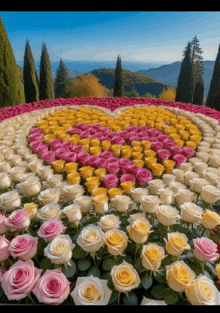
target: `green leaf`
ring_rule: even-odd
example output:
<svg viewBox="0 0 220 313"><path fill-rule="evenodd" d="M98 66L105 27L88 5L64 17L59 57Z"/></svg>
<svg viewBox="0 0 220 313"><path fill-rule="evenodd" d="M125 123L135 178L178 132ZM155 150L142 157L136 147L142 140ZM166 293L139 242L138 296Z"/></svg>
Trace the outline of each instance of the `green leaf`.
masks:
<svg viewBox="0 0 220 313"><path fill-rule="evenodd" d="M137 305L138 303L138 299L135 293L134 292L130 292L128 295L124 295L123 297L123 301L125 305Z"/></svg>
<svg viewBox="0 0 220 313"><path fill-rule="evenodd" d="M111 296L109 300L108 304L112 304L116 302L118 300L119 296L119 292L115 290L113 290L111 294Z"/></svg>
<svg viewBox="0 0 220 313"><path fill-rule="evenodd" d="M102 266L103 270L108 271L110 271L114 265L117 265L117 263L115 259L111 258L105 258L102 263Z"/></svg>
<svg viewBox="0 0 220 313"><path fill-rule="evenodd" d="M148 289L152 286L153 282L153 280L151 276L147 274L141 279L141 283L143 287L147 290Z"/></svg>
<svg viewBox="0 0 220 313"><path fill-rule="evenodd" d="M77 264L78 269L81 271L85 271L90 267L91 267L92 262L91 261L90 259L80 259Z"/></svg>
<svg viewBox="0 0 220 313"><path fill-rule="evenodd" d="M173 290L171 289L169 289L165 292L164 297L164 301L165 301L167 305L171 305L176 303L178 300L178 293L177 293Z"/></svg>
<svg viewBox="0 0 220 313"><path fill-rule="evenodd" d="M73 258L78 259L80 259L84 257L84 256L88 253L79 246L77 244L72 251L73 257Z"/></svg>
<svg viewBox="0 0 220 313"><path fill-rule="evenodd" d="M74 273L75 275L77 269L76 266L75 261L74 263L71 259L69 262L69 264L63 264L62 269L63 274L67 277L69 278L73 276L74 276Z"/></svg>
<svg viewBox="0 0 220 313"><path fill-rule="evenodd" d="M44 258L40 263L40 268L44 271L48 269L50 267L51 263L50 259L46 258Z"/></svg>
<svg viewBox="0 0 220 313"><path fill-rule="evenodd" d="M134 265L135 268L139 274L143 271L145 271L146 270L142 264L142 262L141 258L138 258Z"/></svg>
<svg viewBox="0 0 220 313"><path fill-rule="evenodd" d="M106 280L107 280L107 285L111 290L114 289L114 285L112 279L112 277L110 271L109 272L105 272L102 276L101 279Z"/></svg>
<svg viewBox="0 0 220 313"><path fill-rule="evenodd" d="M87 276L94 275L92 276L96 277L100 278L101 277L101 273L99 269L95 266L94 266L90 268L87 274Z"/></svg>
<svg viewBox="0 0 220 313"><path fill-rule="evenodd" d="M154 298L158 300L162 300L164 297L164 295L166 291L165 287L160 284L158 284L154 286L151 290L151 294Z"/></svg>

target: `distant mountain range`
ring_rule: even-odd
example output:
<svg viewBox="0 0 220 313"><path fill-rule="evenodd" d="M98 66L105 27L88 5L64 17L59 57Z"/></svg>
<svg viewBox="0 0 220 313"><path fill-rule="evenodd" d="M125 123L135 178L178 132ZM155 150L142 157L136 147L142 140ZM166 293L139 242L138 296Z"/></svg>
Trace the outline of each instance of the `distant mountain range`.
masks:
<svg viewBox="0 0 220 313"><path fill-rule="evenodd" d="M178 61L167 65L163 65L157 68L153 68L146 70L138 70L137 73L151 77L156 79L166 84L171 85L176 87L180 70L181 62ZM204 69L204 96L207 97L208 92L212 76L215 61L203 61Z"/></svg>

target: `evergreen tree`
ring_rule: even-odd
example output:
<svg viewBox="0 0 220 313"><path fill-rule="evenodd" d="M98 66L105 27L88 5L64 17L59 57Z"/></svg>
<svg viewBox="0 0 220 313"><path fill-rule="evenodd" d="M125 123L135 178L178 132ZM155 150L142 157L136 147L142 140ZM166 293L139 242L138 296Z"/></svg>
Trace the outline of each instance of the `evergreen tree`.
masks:
<svg viewBox="0 0 220 313"><path fill-rule="evenodd" d="M199 46L199 41L196 36L195 36L191 42L192 50L192 66L193 86L193 99L192 103L195 104L201 105L203 104L204 92L204 77L203 79L204 72L203 59L201 53L202 55L202 50Z"/></svg>
<svg viewBox="0 0 220 313"><path fill-rule="evenodd" d="M58 98L62 98L60 97L66 98L68 93L68 79L69 77L68 72L61 58L59 64L56 74L55 85L55 97Z"/></svg>
<svg viewBox="0 0 220 313"><path fill-rule="evenodd" d="M14 54L6 31L0 16L0 107L11 106L19 104L25 104L24 90L23 86L21 82L18 66L16 62Z"/></svg>
<svg viewBox="0 0 220 313"><path fill-rule="evenodd" d="M192 67L191 56L191 44L189 41L184 52L183 53L184 56L182 61L181 64L176 91L176 95L175 100L177 102L192 103L193 89Z"/></svg>
<svg viewBox="0 0 220 313"><path fill-rule="evenodd" d="M139 97L139 95L137 91L135 89L134 84L128 95L128 97Z"/></svg>
<svg viewBox="0 0 220 313"><path fill-rule="evenodd" d="M212 108L216 108L216 95L215 95L218 91L219 82L220 78L220 44L219 46L217 56L216 58L214 67L209 89L206 102L206 106L208 106Z"/></svg>
<svg viewBox="0 0 220 313"><path fill-rule="evenodd" d="M123 97L124 95L124 91L123 76L122 65L120 56L118 54L116 65L115 72L114 89L114 97Z"/></svg>
<svg viewBox="0 0 220 313"><path fill-rule="evenodd" d="M38 84L39 84L33 56L31 50L30 45L28 40L27 39L26 44L24 58L23 74L24 86L25 98L27 103L33 102L35 101L39 101L39 88Z"/></svg>
<svg viewBox="0 0 220 313"><path fill-rule="evenodd" d="M41 58L40 65L40 81L39 86L40 100L50 99L54 99L55 97L53 80L52 76L52 72L51 67L50 60L45 43L43 43L42 48Z"/></svg>

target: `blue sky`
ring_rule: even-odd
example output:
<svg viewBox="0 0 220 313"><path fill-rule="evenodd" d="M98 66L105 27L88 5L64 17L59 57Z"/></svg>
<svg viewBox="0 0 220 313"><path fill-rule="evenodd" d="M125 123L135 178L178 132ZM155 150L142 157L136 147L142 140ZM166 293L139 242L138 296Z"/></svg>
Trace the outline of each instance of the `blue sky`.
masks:
<svg viewBox="0 0 220 313"><path fill-rule="evenodd" d="M81 61L85 60L102 61L111 61L116 60L118 53L124 61L135 62L156 62L171 63L177 61L181 61L183 51L188 42L197 36L201 48L203 52L203 60L215 60L220 42L220 12L216 11L120 11L62 11L58 12L30 11L26 12L20 11L0 11L0 15L6 30L18 64L23 61L26 39L29 40L31 48L35 61L40 61L42 42L46 44L51 61L59 61L61 57L65 60Z"/></svg>

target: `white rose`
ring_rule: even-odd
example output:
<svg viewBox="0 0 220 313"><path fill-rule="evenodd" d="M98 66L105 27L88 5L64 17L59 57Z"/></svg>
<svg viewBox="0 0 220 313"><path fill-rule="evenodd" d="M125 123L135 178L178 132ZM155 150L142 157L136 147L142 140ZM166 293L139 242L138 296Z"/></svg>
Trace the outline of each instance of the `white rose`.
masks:
<svg viewBox="0 0 220 313"><path fill-rule="evenodd" d="M183 170L179 168L178 169L174 169L172 170L172 174L176 177L175 181L179 182L184 184L184 170Z"/></svg>
<svg viewBox="0 0 220 313"><path fill-rule="evenodd" d="M47 165L49 166L42 166L37 170L37 174L41 177L39 178L47 180L53 175L53 168L52 170L51 166Z"/></svg>
<svg viewBox="0 0 220 313"><path fill-rule="evenodd" d="M94 206L95 212L99 214L103 214L107 212L109 207L108 204L108 197L106 196L98 195L100 196L95 196L94 199Z"/></svg>
<svg viewBox="0 0 220 313"><path fill-rule="evenodd" d="M195 178L193 179L190 181L189 180L189 185L191 189L192 190L197 193L201 193L202 189L202 187L210 183L204 178Z"/></svg>
<svg viewBox="0 0 220 313"><path fill-rule="evenodd" d="M152 225L150 224L148 220L145 216L145 213L139 213L131 215L130 214L130 218L128 220L130 223L126 228L128 232L130 237L134 242L139 243L143 243L148 239L149 235L152 231L151 230Z"/></svg>
<svg viewBox="0 0 220 313"><path fill-rule="evenodd" d="M47 246L44 250L44 255L51 260L52 263L57 264L61 264L68 263L68 262L72 257L72 250L73 250L75 246L69 236L70 235L57 235Z"/></svg>
<svg viewBox="0 0 220 313"><path fill-rule="evenodd" d="M107 280L100 279L97 277L93 277L93 275L91 275L87 277L78 277L76 283L76 284L72 292L70 293L73 298L75 304L78 305L107 305L109 301L112 291L108 288L107 284Z"/></svg>
<svg viewBox="0 0 220 313"><path fill-rule="evenodd" d="M61 211L59 204L55 203L50 203L45 205L39 209L37 214L37 218L43 221L44 222L51 219L56 220L60 219Z"/></svg>
<svg viewBox="0 0 220 313"><path fill-rule="evenodd" d="M208 278L207 277L200 274L191 284L185 291L188 301L193 305L218 305L220 304L219 297L219 293L213 281Z"/></svg>
<svg viewBox="0 0 220 313"><path fill-rule="evenodd" d="M193 167L192 163L188 162L184 163L182 163L180 167L180 170L181 168L184 172L191 171L192 171Z"/></svg>
<svg viewBox="0 0 220 313"><path fill-rule="evenodd" d="M189 186L191 181L196 178L200 178L199 174L195 172L191 171L187 171L187 173L186 171L184 177L185 179L185 183L188 187Z"/></svg>
<svg viewBox="0 0 220 313"><path fill-rule="evenodd" d="M204 201L208 203L213 204L219 200L220 198L220 189L215 187L211 185L207 185L202 187L202 191L200 195L203 200Z"/></svg>
<svg viewBox="0 0 220 313"><path fill-rule="evenodd" d="M166 186L167 186L171 185L169 184L175 181L176 180L176 176L172 174L164 174L163 177L163 181Z"/></svg>
<svg viewBox="0 0 220 313"><path fill-rule="evenodd" d="M78 237L77 238L77 244L84 250L88 252L95 252L99 250L104 244L104 234L100 228L92 224L90 224L82 229Z"/></svg>
<svg viewBox="0 0 220 313"><path fill-rule="evenodd" d="M157 211L158 207L161 202L161 201L158 196L148 195L146 196L142 196L141 203L144 211L148 213L155 213Z"/></svg>
<svg viewBox="0 0 220 313"><path fill-rule="evenodd" d="M11 155L7 157L9 158L7 158L10 163L13 167L14 166L20 165L18 164L22 161L22 157L18 154L13 154Z"/></svg>
<svg viewBox="0 0 220 313"><path fill-rule="evenodd" d="M102 229L104 233L112 229L120 228L119 227L121 222L120 221L119 217L114 214L106 214L108 215L103 215L97 223Z"/></svg>
<svg viewBox="0 0 220 313"><path fill-rule="evenodd" d="M43 160L41 159L39 159L34 156L32 157L32 155L29 159L31 162L30 162L28 166L29 166L30 170L35 173L37 173L39 169L43 166ZM31 157L33 160L31 161Z"/></svg>
<svg viewBox="0 0 220 313"><path fill-rule="evenodd" d="M60 174L55 174L51 176L47 179L49 180L43 182L43 186L46 188L53 188L58 187L59 189L59 186L62 180L63 180L63 176Z"/></svg>
<svg viewBox="0 0 220 313"><path fill-rule="evenodd" d="M186 191L186 186L183 184L179 182L174 182L172 183L171 183L169 188L175 193L179 192L180 190L185 189Z"/></svg>
<svg viewBox="0 0 220 313"><path fill-rule="evenodd" d="M177 220L181 217L180 216L177 209L169 205L161 205L158 207L158 211L156 213L157 218L159 222L163 225L167 226L171 225L176 224Z"/></svg>
<svg viewBox="0 0 220 313"><path fill-rule="evenodd" d="M40 180L36 177L32 178L30 178L30 179L16 185L16 189L20 192L26 195L31 196L38 194L40 191L42 186Z"/></svg>
<svg viewBox="0 0 220 313"><path fill-rule="evenodd" d="M114 207L117 211L124 212L128 210L131 203L131 201L130 197L129 197L125 195L116 195L116 196L112 201L114 205Z"/></svg>
<svg viewBox="0 0 220 313"><path fill-rule="evenodd" d="M136 189L132 189L131 194L132 198L135 202L140 203L141 201L142 196L146 195L148 194L148 190L145 188L134 188Z"/></svg>
<svg viewBox="0 0 220 313"><path fill-rule="evenodd" d="M81 212L80 207L79 205L75 203L65 207L62 211L67 217L70 223L71 222L72 222L76 224L77 226L79 222L82 217L82 213Z"/></svg>
<svg viewBox="0 0 220 313"><path fill-rule="evenodd" d="M195 198L195 193L191 191L186 189L185 191L184 189L179 191L178 191L175 198L176 202L180 205L186 202L193 202L193 201Z"/></svg>
<svg viewBox="0 0 220 313"><path fill-rule="evenodd" d="M10 187L11 183L12 183L10 178L7 172L0 172L0 189L2 189Z"/></svg>
<svg viewBox="0 0 220 313"><path fill-rule="evenodd" d="M65 186L63 189L64 194L68 197L69 200L74 200L82 196L84 192L84 190L82 186L78 184L74 184L74 185Z"/></svg>
<svg viewBox="0 0 220 313"><path fill-rule="evenodd" d="M174 191L172 189L168 188L163 188L165 189L160 190L160 198L163 204L166 205L171 205L173 203L174 199Z"/></svg>
<svg viewBox="0 0 220 313"><path fill-rule="evenodd" d="M82 213L86 213L90 212L90 211L93 207L93 205L92 198L88 196L82 196L80 197L75 200L74 199L74 203L77 203L80 207L80 209Z"/></svg>
<svg viewBox="0 0 220 313"><path fill-rule="evenodd" d="M49 188L44 190L39 194L38 199L39 203L43 205L44 205L55 202L57 203L59 201L60 197L60 192L58 188Z"/></svg>
<svg viewBox="0 0 220 313"><path fill-rule="evenodd" d="M153 195L159 194L159 190L163 188L164 188L164 183L162 179L155 179L153 180L148 182L149 193Z"/></svg>
<svg viewBox="0 0 220 313"><path fill-rule="evenodd" d="M25 173L26 169L24 167L20 166L16 166L11 168L7 171L9 175L9 177L10 177L12 181L20 181L20 177Z"/></svg>
<svg viewBox="0 0 220 313"><path fill-rule="evenodd" d="M14 190L4 193L0 196L0 205L3 210L7 211L11 211L17 208L21 205L21 200L20 196L16 190L14 188Z"/></svg>
<svg viewBox="0 0 220 313"><path fill-rule="evenodd" d="M190 202L185 202L184 204L180 205L181 215L182 220L183 220L190 223L200 223L202 218L203 210L202 208L194 203Z"/></svg>
<svg viewBox="0 0 220 313"><path fill-rule="evenodd" d="M36 173L28 172L30 173L26 173L21 176L20 177L20 182L24 182L32 178L37 177L35 174Z"/></svg>
<svg viewBox="0 0 220 313"><path fill-rule="evenodd" d="M208 164L205 163L201 161L197 161L199 162L195 162L193 168L194 166L194 171L198 174L199 174L200 177L203 177L203 175L207 169L208 168Z"/></svg>

